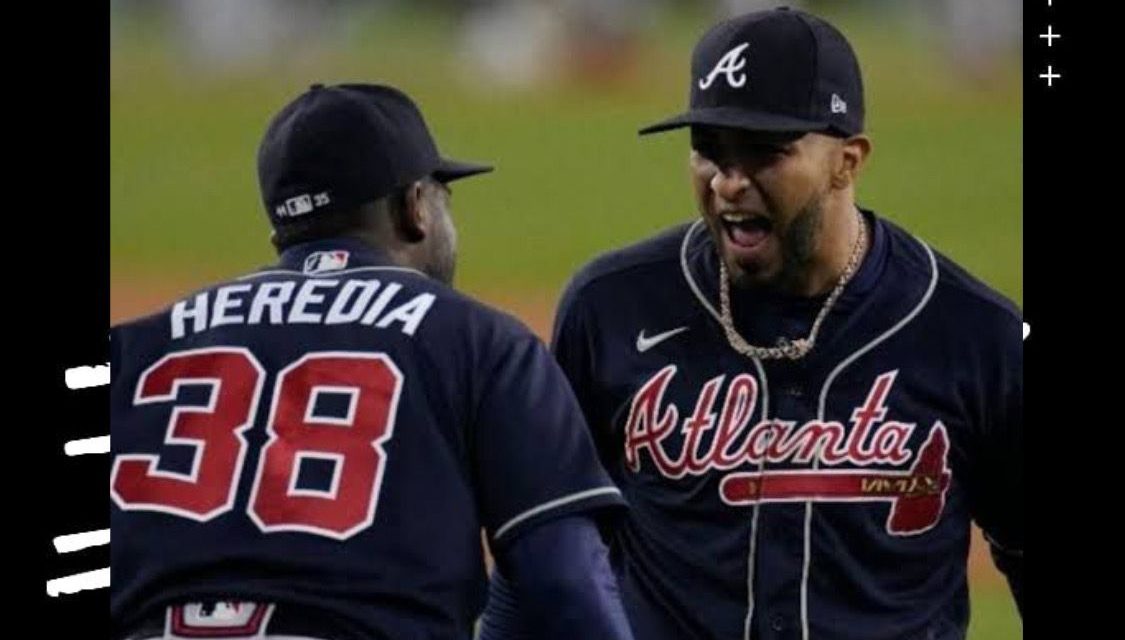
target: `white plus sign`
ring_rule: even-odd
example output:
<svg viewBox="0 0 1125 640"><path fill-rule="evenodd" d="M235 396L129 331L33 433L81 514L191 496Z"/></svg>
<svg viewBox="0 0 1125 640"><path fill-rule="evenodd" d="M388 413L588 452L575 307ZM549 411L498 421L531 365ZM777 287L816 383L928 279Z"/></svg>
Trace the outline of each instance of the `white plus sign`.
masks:
<svg viewBox="0 0 1125 640"><path fill-rule="evenodd" d="M1039 34L1039 37L1047 40L1048 47L1051 47L1053 44L1053 40L1056 39L1061 38L1061 35L1053 33L1053 27L1049 25L1046 33L1042 34Z"/></svg>
<svg viewBox="0 0 1125 640"><path fill-rule="evenodd" d="M1061 78L1061 75L1054 73L1051 65L1048 65L1046 74L1041 74L1037 77L1043 78L1047 80L1047 86L1049 87L1053 86L1053 80Z"/></svg>

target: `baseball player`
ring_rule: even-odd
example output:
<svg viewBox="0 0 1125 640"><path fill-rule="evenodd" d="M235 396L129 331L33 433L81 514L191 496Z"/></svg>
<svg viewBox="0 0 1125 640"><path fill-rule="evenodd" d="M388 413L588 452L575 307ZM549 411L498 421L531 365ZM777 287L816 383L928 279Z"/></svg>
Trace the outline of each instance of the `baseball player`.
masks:
<svg viewBox="0 0 1125 640"><path fill-rule="evenodd" d="M997 562L1022 608L1022 315L1016 307L919 239L855 202L855 185L872 145L864 133L864 96L858 63L848 42L833 26L805 12L779 9L747 14L713 26L694 49L689 111L641 130L646 133L691 127L690 173L700 218L596 259L573 278L560 303L551 346L576 392L607 467L631 506L625 523L612 534L611 556L634 632L647 640L721 638L770 639L943 640L964 638L969 614L966 569L972 520L984 529ZM495 639L520 626L519 604L500 575L494 581L486 619Z"/></svg>
<svg viewBox="0 0 1125 640"><path fill-rule="evenodd" d="M482 525L497 561L512 577L542 637L632 639L594 517L624 503L600 464L576 399L546 347L521 324L452 290L456 238L449 211L449 183L491 168L442 159L414 102L394 88L371 85L315 86L282 109L268 127L258 153L260 187L280 257L278 265L193 293L158 314L114 328L112 335L112 620L117 638L466 639L483 604L486 586L480 536Z"/></svg>

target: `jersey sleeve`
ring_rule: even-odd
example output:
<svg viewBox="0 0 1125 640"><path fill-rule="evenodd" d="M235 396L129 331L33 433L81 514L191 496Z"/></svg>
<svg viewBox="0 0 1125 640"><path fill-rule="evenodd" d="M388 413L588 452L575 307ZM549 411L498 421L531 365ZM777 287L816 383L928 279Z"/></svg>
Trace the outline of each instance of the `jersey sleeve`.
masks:
<svg viewBox="0 0 1125 640"><path fill-rule="evenodd" d="M527 640L531 638L597 638L625 640L634 638L622 603L619 587L608 560L608 551L592 521L582 516L569 516L544 523L520 535L497 559L497 567L492 574L487 605L481 620L480 640Z"/></svg>
<svg viewBox="0 0 1125 640"><path fill-rule="evenodd" d="M1025 492L1023 400L1023 351L1021 322L1012 322L1006 327L997 359L984 373L985 417L974 458L970 489L972 516L983 531L996 566L1006 577L1022 616L1024 527L1025 515L1023 498Z"/></svg>
<svg viewBox="0 0 1125 640"><path fill-rule="evenodd" d="M589 311L586 300L580 296L577 288L573 283L564 294L557 310L551 344L551 349L556 360L571 385L588 424L600 458L607 469L611 469L617 464L623 450L623 444L620 437L614 435L612 429L611 408L606 408L600 399L594 375L598 350L598 338L592 315Z"/></svg>
<svg viewBox="0 0 1125 640"><path fill-rule="evenodd" d="M546 519L602 508L625 505L623 499L599 462L584 419L570 386L545 347L535 336L529 333L509 340L494 363L481 373L485 381L475 420L474 445L475 470L483 519L492 545L502 545L522 530Z"/></svg>

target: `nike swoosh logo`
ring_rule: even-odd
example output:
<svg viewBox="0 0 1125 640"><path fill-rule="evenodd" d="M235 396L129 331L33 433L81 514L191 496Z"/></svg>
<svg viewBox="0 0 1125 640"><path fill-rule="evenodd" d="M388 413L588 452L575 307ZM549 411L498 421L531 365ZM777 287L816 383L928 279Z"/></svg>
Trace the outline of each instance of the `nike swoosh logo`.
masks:
<svg viewBox="0 0 1125 640"><path fill-rule="evenodd" d="M688 330L688 326L683 326L654 335L650 337L646 337L643 328L638 335L636 341L636 349L639 353L643 353L660 343L684 331Z"/></svg>

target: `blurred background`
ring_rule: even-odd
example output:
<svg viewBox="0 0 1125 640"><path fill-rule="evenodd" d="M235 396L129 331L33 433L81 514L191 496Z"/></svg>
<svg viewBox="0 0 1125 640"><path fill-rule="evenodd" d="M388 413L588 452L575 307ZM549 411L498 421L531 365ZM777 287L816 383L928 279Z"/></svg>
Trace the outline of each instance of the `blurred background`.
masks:
<svg viewBox="0 0 1125 640"><path fill-rule="evenodd" d="M721 16L781 4L805 8L836 23L856 48L866 81L868 131L875 149L859 187L859 202L900 223L1022 306L1022 9L1019 0L874 0L765 2L740 0L111 0L111 322L148 313L203 285L255 269L274 259L256 183L255 152L271 114L314 82L368 81L393 84L416 98L444 154L496 164L495 174L454 184L453 208L460 237L457 287L513 313L546 337L558 294L574 270L599 253L695 217L687 177L687 133L637 138L636 129L686 106L690 50L703 31ZM972 640L1021 638L1019 619L1003 581L976 537L971 562Z"/></svg>

